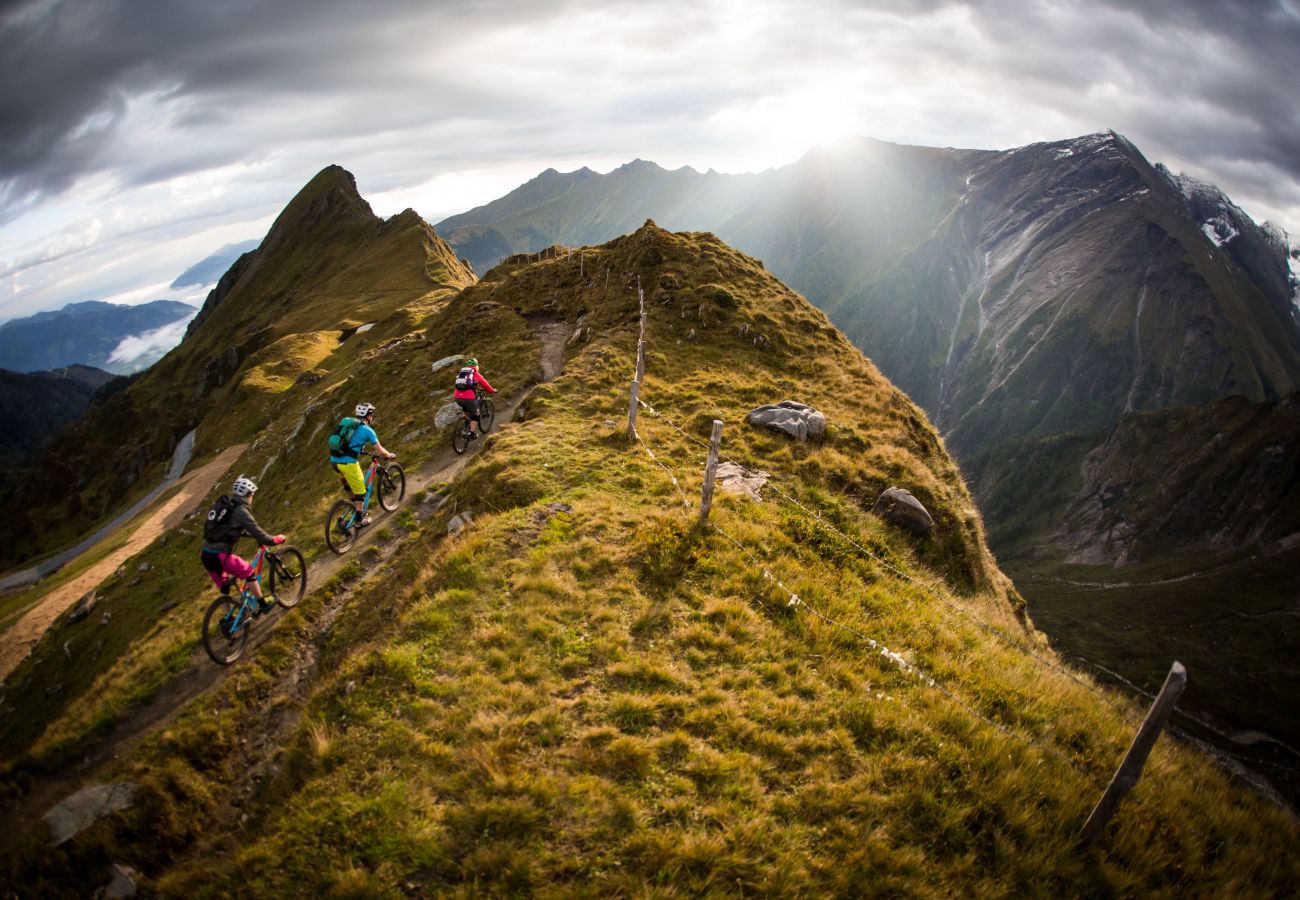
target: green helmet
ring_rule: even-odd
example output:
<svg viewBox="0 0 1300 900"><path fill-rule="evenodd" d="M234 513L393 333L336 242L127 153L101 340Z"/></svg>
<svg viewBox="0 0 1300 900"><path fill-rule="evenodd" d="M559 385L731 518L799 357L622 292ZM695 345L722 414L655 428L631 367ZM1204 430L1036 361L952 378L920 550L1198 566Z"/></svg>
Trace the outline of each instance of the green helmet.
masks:
<svg viewBox="0 0 1300 900"><path fill-rule="evenodd" d="M465 365L476 367L478 366L478 362L476 358L472 357L467 357L465 360Z"/></svg>

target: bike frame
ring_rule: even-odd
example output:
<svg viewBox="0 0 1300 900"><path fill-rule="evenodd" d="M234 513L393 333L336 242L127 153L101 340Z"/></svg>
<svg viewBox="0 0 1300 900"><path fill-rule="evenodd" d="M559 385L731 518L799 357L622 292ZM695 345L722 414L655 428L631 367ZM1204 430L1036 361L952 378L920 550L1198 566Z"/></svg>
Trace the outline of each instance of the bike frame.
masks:
<svg viewBox="0 0 1300 900"><path fill-rule="evenodd" d="M232 636L249 621L252 617L249 613L251 602L257 599L248 590L249 583L255 581L260 582L263 566L268 548L264 545L260 545L253 564L253 573L250 577L242 579L233 579L240 582L240 607L234 614L231 621L230 632Z"/></svg>
<svg viewBox="0 0 1300 900"><path fill-rule="evenodd" d="M379 458L373 454L366 454L371 456L371 463L367 470L365 477L366 492L363 500L362 515L368 510L369 504L374 493L380 467ZM354 507L351 518L347 520L347 527L351 527L357 516L356 511Z"/></svg>

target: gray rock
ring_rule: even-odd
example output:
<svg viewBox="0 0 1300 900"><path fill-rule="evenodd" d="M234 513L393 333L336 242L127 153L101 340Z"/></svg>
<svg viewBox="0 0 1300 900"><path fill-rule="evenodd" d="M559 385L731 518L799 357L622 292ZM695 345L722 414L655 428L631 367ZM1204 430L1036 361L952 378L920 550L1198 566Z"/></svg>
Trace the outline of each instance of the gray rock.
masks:
<svg viewBox="0 0 1300 900"><path fill-rule="evenodd" d="M766 405L753 410L746 416L746 421L750 424L763 426L786 433L799 440L806 440L811 437L819 438L825 435L826 421L824 414L807 405L794 401L787 400L779 403Z"/></svg>
<svg viewBox="0 0 1300 900"><path fill-rule="evenodd" d="M448 367L464 358L460 356L448 356L432 363L432 371L437 372L444 368Z"/></svg>
<svg viewBox="0 0 1300 900"><path fill-rule="evenodd" d="M43 816L51 830L51 844L56 846L62 844L104 817L129 807L133 801L138 787L134 782L119 782L121 783L93 785L83 789L60 803Z"/></svg>
<svg viewBox="0 0 1300 900"><path fill-rule="evenodd" d="M467 510L465 512L457 514L448 523L447 529L449 534L453 534L461 530L473 521L473 515L471 511Z"/></svg>
<svg viewBox="0 0 1300 900"><path fill-rule="evenodd" d="M139 873L131 867L115 863L110 867L111 879L109 883L103 890L102 897L106 900L122 900L136 896Z"/></svg>
<svg viewBox="0 0 1300 900"><path fill-rule="evenodd" d="M461 409L459 405L453 401L441 407L435 415L434 423L434 427L438 429L444 428L454 423L461 416Z"/></svg>
<svg viewBox="0 0 1300 900"><path fill-rule="evenodd" d="M91 610L98 601L99 597L97 590L91 590L82 596L73 610L69 615L66 623L70 625L80 621L88 617Z"/></svg>
<svg viewBox="0 0 1300 900"><path fill-rule="evenodd" d="M933 529L933 518L922 504L906 490L892 486L882 493L871 511L891 524L905 528L919 535L929 534Z"/></svg>
<svg viewBox="0 0 1300 900"><path fill-rule="evenodd" d="M770 473L759 470L748 470L728 460L719 464L715 471L716 484L719 491L748 497L756 501L761 501L760 490L770 477Z"/></svg>

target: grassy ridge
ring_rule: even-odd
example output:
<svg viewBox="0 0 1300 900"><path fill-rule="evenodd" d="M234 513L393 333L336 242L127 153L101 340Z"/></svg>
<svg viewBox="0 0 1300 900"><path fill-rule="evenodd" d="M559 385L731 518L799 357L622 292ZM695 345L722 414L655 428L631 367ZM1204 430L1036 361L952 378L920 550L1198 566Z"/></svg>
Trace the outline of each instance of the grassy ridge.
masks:
<svg viewBox="0 0 1300 900"><path fill-rule="evenodd" d="M291 613L252 659L106 775L140 783L139 802L54 854L33 845L6 858L8 880L44 895L91 891L108 861L130 862L165 896L362 896L520 894L986 894L1283 893L1296 883L1295 824L1226 781L1202 759L1167 741L1158 747L1135 801L1122 809L1101 853L1077 853L1073 837L1132 735L1133 722L1080 684L1026 656L1017 596L993 563L961 478L925 418L806 303L709 235L672 235L650 227L577 257L508 263L429 314L424 332L433 359L456 345L476 353L505 389L528 380L539 360L526 323L549 318L592 329L571 348L563 376L531 393L522 422L490 438L438 505L414 500L389 541ZM822 522L786 501L719 497L710 527L699 528L682 501L696 498L711 419L726 421L724 452L773 473L779 490L820 513ZM753 405L787 397L812 400L830 419L829 439L810 446L740 424ZM897 482L924 499L939 524L933 537L916 539L866 513L881 488ZM637 336L636 276L648 296L650 350L640 447L621 434ZM298 471L297 442L274 436L267 443L290 447L275 482L295 511L330 498ZM368 389L399 384L380 364L346 369ZM896 651L937 681L938 689L901 670L866 639ZM416 414L416 392L379 403L395 417ZM473 526L449 536L449 517L470 509ZM167 653L142 641L131 653L160 662ZM804 600L800 607L765 572Z"/></svg>

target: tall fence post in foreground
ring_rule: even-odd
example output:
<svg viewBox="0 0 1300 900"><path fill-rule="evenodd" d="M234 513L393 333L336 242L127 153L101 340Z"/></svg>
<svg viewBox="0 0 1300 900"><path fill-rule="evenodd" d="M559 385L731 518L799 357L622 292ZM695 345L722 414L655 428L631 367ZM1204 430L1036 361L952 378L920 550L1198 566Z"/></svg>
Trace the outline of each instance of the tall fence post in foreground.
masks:
<svg viewBox="0 0 1300 900"><path fill-rule="evenodd" d="M636 424L639 400L639 395L641 384L639 380L633 380L631 384L630 400L628 416L628 437L631 442L637 440Z"/></svg>
<svg viewBox="0 0 1300 900"><path fill-rule="evenodd" d="M1161 731L1172 714L1175 705L1186 685L1188 672L1180 662L1175 660L1160 692L1148 712L1120 766L1083 827L1079 837L1080 845L1086 848L1097 839L1125 796L1137 784L1147 759Z"/></svg>
<svg viewBox="0 0 1300 900"><path fill-rule="evenodd" d="M646 341L643 339L639 341L638 348L635 380L639 382L643 381L645 366L645 355Z"/></svg>
<svg viewBox="0 0 1300 900"><path fill-rule="evenodd" d="M708 519L714 494L716 470L718 461L723 424L721 420L714 419L712 425L712 429L709 452L707 460L699 519L701 523Z"/></svg>

